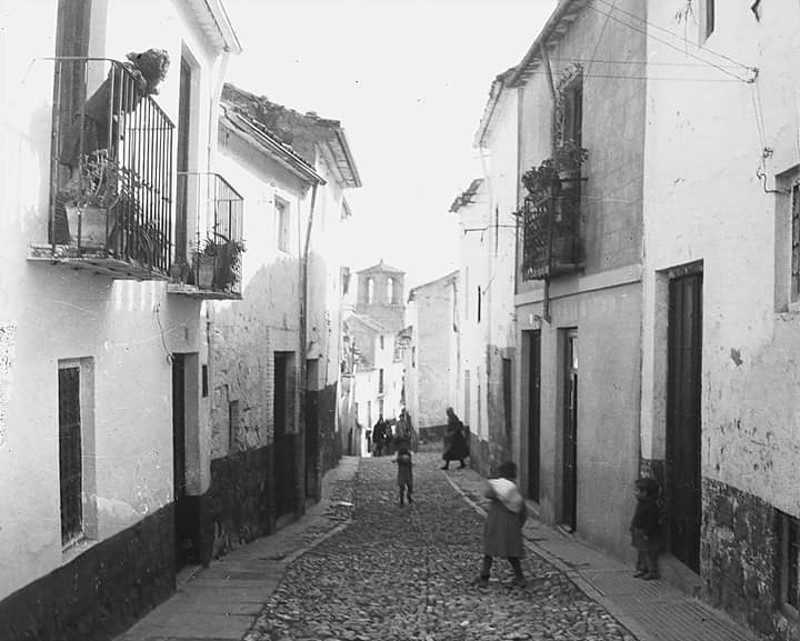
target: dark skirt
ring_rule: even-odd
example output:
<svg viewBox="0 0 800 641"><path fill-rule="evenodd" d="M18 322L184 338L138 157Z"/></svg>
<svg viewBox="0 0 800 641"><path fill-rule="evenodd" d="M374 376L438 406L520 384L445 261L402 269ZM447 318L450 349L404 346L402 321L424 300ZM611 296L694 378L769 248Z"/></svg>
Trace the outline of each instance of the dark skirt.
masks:
<svg viewBox="0 0 800 641"><path fill-rule="evenodd" d="M499 500L492 500L484 526L484 555L495 557L523 557L525 552L523 542L522 529L524 514L511 512Z"/></svg>
<svg viewBox="0 0 800 641"><path fill-rule="evenodd" d="M444 449L442 458L447 461L460 461L469 456L469 448L466 439L461 431L454 433L451 438L446 438L444 444Z"/></svg>

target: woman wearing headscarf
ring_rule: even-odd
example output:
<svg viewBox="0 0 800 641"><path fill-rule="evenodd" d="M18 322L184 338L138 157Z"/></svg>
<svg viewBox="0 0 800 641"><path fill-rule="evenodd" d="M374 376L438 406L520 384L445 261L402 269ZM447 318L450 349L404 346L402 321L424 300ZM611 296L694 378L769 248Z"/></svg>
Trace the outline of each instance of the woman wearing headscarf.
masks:
<svg viewBox="0 0 800 641"><path fill-rule="evenodd" d="M469 456L469 450L465 428L463 424L454 411L452 407L448 407L446 411L447 419L447 424L443 441L444 445L442 458L445 462L441 469L448 470L450 461L460 461L459 469L466 467L463 460Z"/></svg>

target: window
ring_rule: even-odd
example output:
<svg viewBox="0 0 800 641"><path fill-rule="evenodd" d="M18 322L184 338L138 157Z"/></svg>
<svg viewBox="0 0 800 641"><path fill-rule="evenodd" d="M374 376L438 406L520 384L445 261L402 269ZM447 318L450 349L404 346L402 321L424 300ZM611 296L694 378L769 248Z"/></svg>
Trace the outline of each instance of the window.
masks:
<svg viewBox="0 0 800 641"><path fill-rule="evenodd" d="M275 196L274 205L275 203L275 213L277 228L277 247L280 251L289 252L290 236L290 225L289 204L285 201Z"/></svg>
<svg viewBox="0 0 800 641"><path fill-rule="evenodd" d="M477 309L476 313L477 323L481 323L481 313L482 293L481 288L479 285L477 288Z"/></svg>
<svg viewBox="0 0 800 641"><path fill-rule="evenodd" d="M800 300L800 183L795 182L791 188L791 301L796 301Z"/></svg>
<svg viewBox="0 0 800 641"><path fill-rule="evenodd" d="M374 301L374 280L370 277L367 283L367 303L371 305Z"/></svg>
<svg viewBox="0 0 800 641"><path fill-rule="evenodd" d="M59 361L58 370L58 429L61 539L63 547L67 548L83 538L96 536L96 517L93 504L87 501L94 493L94 468L85 466L85 461L92 461L93 443L92 416L93 398L91 394L93 379L91 359Z"/></svg>
<svg viewBox="0 0 800 641"><path fill-rule="evenodd" d="M412 364L412 368L416 368L416 346L412 346L411 355Z"/></svg>
<svg viewBox="0 0 800 641"><path fill-rule="evenodd" d="M351 274L349 266L342 266L341 269L341 279L342 295L347 295L349 292Z"/></svg>
<svg viewBox="0 0 800 641"><path fill-rule="evenodd" d="M379 340L380 349L383 350L385 347L385 339L384 335L380 335Z"/></svg>
<svg viewBox="0 0 800 641"><path fill-rule="evenodd" d="M388 276L387 281L387 286L386 299L387 303L391 304L395 302L394 295L394 279Z"/></svg>
<svg viewBox="0 0 800 641"><path fill-rule="evenodd" d="M787 606L796 614L799 608L800 597L798 583L798 566L800 562L800 528L798 519L777 510L777 522L779 553L780 564L779 569L779 600L781 605Z"/></svg>
<svg viewBox="0 0 800 641"><path fill-rule="evenodd" d="M562 132L561 143L571 140L574 141L578 147L582 147L582 83L579 76L563 90L563 111Z"/></svg>
<svg viewBox="0 0 800 641"><path fill-rule="evenodd" d="M208 397L209 392L209 388L208 365L204 363L201 368L201 393L203 398Z"/></svg>
<svg viewBox="0 0 800 641"><path fill-rule="evenodd" d="M76 365L60 366L58 375L59 421L60 508L62 545L67 546L81 538L83 534L82 493L82 472L80 385L80 368Z"/></svg>
<svg viewBox="0 0 800 641"><path fill-rule="evenodd" d="M236 435L237 435L240 421L240 405L239 400L231 400L229 403L229 450L232 451L235 449Z"/></svg>
<svg viewBox="0 0 800 641"><path fill-rule="evenodd" d="M378 393L381 394L384 392L384 369L379 369L378 389Z"/></svg>
<svg viewBox="0 0 800 641"><path fill-rule="evenodd" d="M707 39L715 30L715 0L705 0L705 5L702 18L703 18L702 30L703 36L703 40Z"/></svg>

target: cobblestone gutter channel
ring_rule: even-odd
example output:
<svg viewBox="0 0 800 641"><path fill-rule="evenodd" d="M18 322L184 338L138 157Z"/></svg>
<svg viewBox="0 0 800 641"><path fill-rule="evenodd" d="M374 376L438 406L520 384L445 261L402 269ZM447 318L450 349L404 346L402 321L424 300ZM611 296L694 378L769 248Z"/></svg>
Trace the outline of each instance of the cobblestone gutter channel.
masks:
<svg viewBox="0 0 800 641"><path fill-rule="evenodd" d="M473 584L481 559L483 518L469 505L439 470L436 455L419 454L415 468L415 504L399 507L394 467L389 458L363 459L355 483L334 484L327 513L330 523L305 533L311 547L287 557L288 570L243 641L317 641L418 640L422 641L491 640L635 641L635 637L601 606L576 586L564 572L536 554L529 554L522 564L529 581L526 588L510 588L511 572L504 561L497 563L488 589L482 590Z"/></svg>

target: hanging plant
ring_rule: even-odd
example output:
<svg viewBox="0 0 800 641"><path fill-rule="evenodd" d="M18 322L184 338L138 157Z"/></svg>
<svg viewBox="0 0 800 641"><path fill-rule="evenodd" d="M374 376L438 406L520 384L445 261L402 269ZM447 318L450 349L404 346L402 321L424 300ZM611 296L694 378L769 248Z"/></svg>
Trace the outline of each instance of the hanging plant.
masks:
<svg viewBox="0 0 800 641"><path fill-rule="evenodd" d="M578 172L588 157L588 150L582 147L573 139L567 139L560 144L556 150L555 163L558 172Z"/></svg>
<svg viewBox="0 0 800 641"><path fill-rule="evenodd" d="M531 196L547 196L555 187L558 181L558 171L552 158L544 159L538 167L533 167L523 174L521 178L523 185L527 190Z"/></svg>

